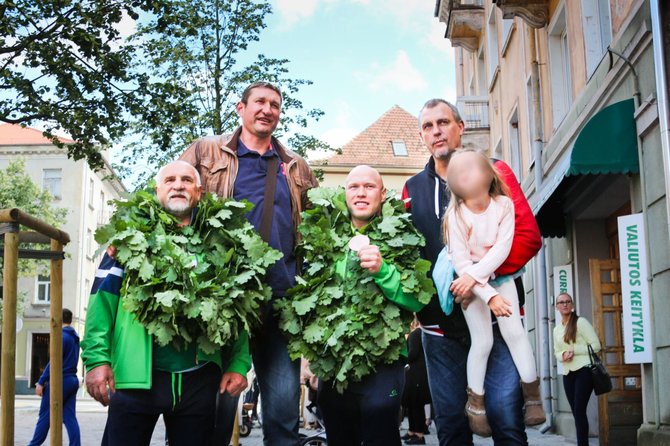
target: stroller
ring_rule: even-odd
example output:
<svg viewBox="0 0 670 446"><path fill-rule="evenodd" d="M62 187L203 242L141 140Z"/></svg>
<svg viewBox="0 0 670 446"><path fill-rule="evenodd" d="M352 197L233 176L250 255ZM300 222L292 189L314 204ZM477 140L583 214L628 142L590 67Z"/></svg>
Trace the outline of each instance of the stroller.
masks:
<svg viewBox="0 0 670 446"><path fill-rule="evenodd" d="M316 432L308 434L300 433L300 446L327 446L327 440L325 426L315 401L316 401L316 390L312 385L308 379L305 384L309 393L310 404L305 407L314 417L316 426Z"/></svg>

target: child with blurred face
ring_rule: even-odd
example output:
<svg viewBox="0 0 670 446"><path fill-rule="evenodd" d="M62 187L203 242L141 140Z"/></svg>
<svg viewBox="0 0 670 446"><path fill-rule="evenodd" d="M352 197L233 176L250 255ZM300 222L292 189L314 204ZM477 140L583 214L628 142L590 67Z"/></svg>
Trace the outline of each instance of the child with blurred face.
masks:
<svg viewBox="0 0 670 446"><path fill-rule="evenodd" d="M484 402L484 385L486 366L493 342L491 312L496 316L501 333L509 349L521 379L526 401L526 413L525 420L527 425L539 424L545 421L542 407L534 404L535 393L539 394L539 384L531 347L522 324L516 287L512 276L496 277L494 273L509 255L514 234L514 204L508 196L507 188L485 154L463 148L452 155L447 172L447 181L452 197L444 218L444 232L450 258L458 278L453 281L450 288L453 294L461 296L471 291L477 298L463 311L471 336L471 347L467 359L468 400L466 410L472 431L478 435L489 436L491 432L486 417Z"/></svg>

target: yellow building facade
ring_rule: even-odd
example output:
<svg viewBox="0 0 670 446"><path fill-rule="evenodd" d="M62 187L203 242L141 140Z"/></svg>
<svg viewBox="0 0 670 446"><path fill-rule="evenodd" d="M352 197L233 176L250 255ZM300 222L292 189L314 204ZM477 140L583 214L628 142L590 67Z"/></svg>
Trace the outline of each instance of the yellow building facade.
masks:
<svg viewBox="0 0 670 446"><path fill-rule="evenodd" d="M589 406L590 433L603 445L670 445L670 381L670 241L668 196L670 189L670 145L668 141L667 78L660 68L667 66L669 33L670 6L668 2L635 0L437 0L434 14L446 25L445 36L456 49L457 98L445 98L456 102L467 127L463 145L475 146L508 163L516 173L543 233L543 248L527 268L524 280L526 291L526 327L536 354L549 421L542 429L557 431L569 438L574 436L574 423L562 385L561 366L554 357L551 333L556 323L554 304L558 291L567 289L575 300L578 313L593 323L604 347L603 356L615 386L612 392L600 397L592 396ZM626 276L632 268L623 228L633 227L631 221L638 222L642 234L638 266L642 268L644 291L640 291L642 311L637 311Z"/></svg>

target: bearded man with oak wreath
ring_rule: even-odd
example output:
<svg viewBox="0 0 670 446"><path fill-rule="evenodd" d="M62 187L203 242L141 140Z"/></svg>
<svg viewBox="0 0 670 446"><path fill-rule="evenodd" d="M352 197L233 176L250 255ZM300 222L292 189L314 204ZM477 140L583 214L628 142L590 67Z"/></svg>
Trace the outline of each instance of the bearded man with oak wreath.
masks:
<svg viewBox="0 0 670 446"><path fill-rule="evenodd" d="M189 446L195 444L210 444L214 429L217 391L237 395L247 387L246 376L251 366L247 332L242 332L230 348L210 354L205 353L193 342L178 350L172 345L160 346L130 312L124 311L122 299L123 265L106 253L96 273L87 314L84 339L81 343L83 363L87 371L85 381L89 394L105 406L110 406L102 444L114 446L149 446L158 415L163 415L170 446ZM189 225L195 215L202 191L198 172L190 165L182 161L174 161L161 168L156 179L156 195L163 208L178 219L180 227Z"/></svg>

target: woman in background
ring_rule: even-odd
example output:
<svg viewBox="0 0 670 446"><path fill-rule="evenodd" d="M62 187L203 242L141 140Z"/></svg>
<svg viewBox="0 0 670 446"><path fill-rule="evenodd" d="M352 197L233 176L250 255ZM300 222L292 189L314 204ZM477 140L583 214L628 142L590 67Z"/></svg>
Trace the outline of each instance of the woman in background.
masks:
<svg viewBox="0 0 670 446"><path fill-rule="evenodd" d="M565 293L559 295L556 299L556 307L561 315L561 323L556 325L553 334L555 355L558 361L562 363L564 372L563 380L565 392L575 420L578 446L588 446L589 425L586 411L589 399L594 388L590 368L590 361L588 349L589 344L595 352L599 352L601 348L600 342L591 324L584 318L578 316L574 309L572 297Z"/></svg>

